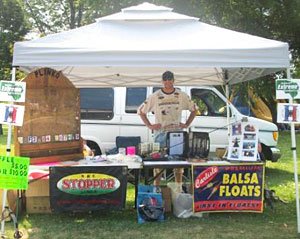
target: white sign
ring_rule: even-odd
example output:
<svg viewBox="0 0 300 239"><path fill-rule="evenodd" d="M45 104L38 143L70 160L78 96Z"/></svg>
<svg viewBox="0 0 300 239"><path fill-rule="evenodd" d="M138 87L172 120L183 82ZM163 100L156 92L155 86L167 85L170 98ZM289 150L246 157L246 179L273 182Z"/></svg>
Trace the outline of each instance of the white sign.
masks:
<svg viewBox="0 0 300 239"><path fill-rule="evenodd" d="M3 101L23 102L25 102L26 87L26 83L24 82L18 82L4 81L0 81L0 100Z"/></svg>
<svg viewBox="0 0 300 239"><path fill-rule="evenodd" d="M258 157L258 128L248 122L241 122L232 125L232 130L231 130L229 146L228 159L232 160L241 161L257 161Z"/></svg>
<svg viewBox="0 0 300 239"><path fill-rule="evenodd" d="M20 105L16 105L2 104L0 102L0 124L5 124L9 125L22 126L23 124L24 111L25 107Z"/></svg>
<svg viewBox="0 0 300 239"><path fill-rule="evenodd" d="M290 80L286 79L279 79L281 80L276 80L276 99L300 99L300 79L294 79Z"/></svg>
<svg viewBox="0 0 300 239"><path fill-rule="evenodd" d="M277 106L277 122L280 123L300 123L300 104L299 104L280 103Z"/></svg>

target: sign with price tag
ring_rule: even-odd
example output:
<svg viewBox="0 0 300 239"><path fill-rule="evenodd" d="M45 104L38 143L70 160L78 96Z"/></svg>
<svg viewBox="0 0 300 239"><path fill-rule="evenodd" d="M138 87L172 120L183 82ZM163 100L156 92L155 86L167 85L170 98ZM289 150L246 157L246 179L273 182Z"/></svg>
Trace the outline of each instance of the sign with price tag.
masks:
<svg viewBox="0 0 300 239"><path fill-rule="evenodd" d="M26 190L28 187L28 172L29 168L30 158L22 157L12 157L0 156L0 188L3 189L15 189Z"/></svg>

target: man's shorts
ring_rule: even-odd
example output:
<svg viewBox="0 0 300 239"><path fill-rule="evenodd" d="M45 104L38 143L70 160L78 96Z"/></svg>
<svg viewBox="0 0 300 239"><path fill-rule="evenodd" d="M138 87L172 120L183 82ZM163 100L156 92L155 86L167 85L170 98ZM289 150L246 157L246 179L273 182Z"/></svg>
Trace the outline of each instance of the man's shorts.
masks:
<svg viewBox="0 0 300 239"><path fill-rule="evenodd" d="M174 168L173 170L174 174L179 173L183 174L184 172L184 168ZM161 168L154 168L154 175L157 175L161 170Z"/></svg>

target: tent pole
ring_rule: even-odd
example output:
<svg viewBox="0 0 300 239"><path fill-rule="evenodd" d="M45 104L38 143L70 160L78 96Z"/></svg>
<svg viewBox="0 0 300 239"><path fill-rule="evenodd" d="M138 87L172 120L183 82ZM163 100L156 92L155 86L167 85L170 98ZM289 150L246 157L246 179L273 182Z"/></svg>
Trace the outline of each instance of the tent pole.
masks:
<svg viewBox="0 0 300 239"><path fill-rule="evenodd" d="M228 75L228 70L225 70L224 73L225 88L226 102L227 118L228 132L228 136L229 138L231 128L230 124L230 120L229 103L229 92Z"/></svg>
<svg viewBox="0 0 300 239"><path fill-rule="evenodd" d="M295 128L295 124L292 122L290 126L291 126L291 136L292 148L291 148L293 153L294 171L295 185L296 197L296 201L297 219L297 225L298 233L300 233L300 220L299 209L300 211L299 202L299 196L298 177L298 169L297 162L296 145ZM290 68L287 68L287 76L288 80L291 80L291 77ZM289 99L289 104L293 103L293 99Z"/></svg>
<svg viewBox="0 0 300 239"><path fill-rule="evenodd" d="M231 129L230 122L230 117L229 102L229 86L227 83L225 86L226 98L227 100L226 101L227 117L228 133L228 137L230 134L230 127Z"/></svg>
<svg viewBox="0 0 300 239"><path fill-rule="evenodd" d="M7 140L6 155L7 157L10 156L11 148L11 140L12 126L10 123L8 126ZM7 202L7 189L4 189L3 191L2 208L2 214L5 210L5 209ZM0 232L1 238L6 238L5 233L5 220L2 220L1 223L1 234ZM16 67L14 67L12 68L12 72L11 81L14 82L15 82L16 72ZM13 101L12 102L11 100L10 105L13 106Z"/></svg>

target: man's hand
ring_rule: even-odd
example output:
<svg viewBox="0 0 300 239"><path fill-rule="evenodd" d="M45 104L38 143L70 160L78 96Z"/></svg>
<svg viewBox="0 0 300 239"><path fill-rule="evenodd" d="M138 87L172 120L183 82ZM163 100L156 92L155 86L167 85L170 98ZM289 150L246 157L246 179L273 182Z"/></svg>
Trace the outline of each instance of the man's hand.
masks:
<svg viewBox="0 0 300 239"><path fill-rule="evenodd" d="M153 125L149 125L148 128L152 130L157 130L161 128L163 126L160 124L151 124Z"/></svg>
<svg viewBox="0 0 300 239"><path fill-rule="evenodd" d="M189 126L189 125L181 123L180 122L179 127L182 129L190 127Z"/></svg>

